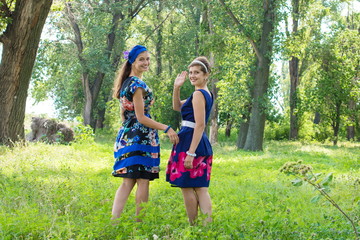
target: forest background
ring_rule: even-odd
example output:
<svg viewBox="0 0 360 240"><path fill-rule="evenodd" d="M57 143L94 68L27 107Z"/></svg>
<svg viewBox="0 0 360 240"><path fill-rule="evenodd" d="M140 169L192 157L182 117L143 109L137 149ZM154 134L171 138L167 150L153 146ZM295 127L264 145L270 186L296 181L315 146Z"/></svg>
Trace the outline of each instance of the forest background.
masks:
<svg viewBox="0 0 360 240"><path fill-rule="evenodd" d="M225 127L227 137L233 131L237 133L237 148L249 150L262 150L263 139L315 141L332 141L335 146L339 140L360 141L359 112L359 44L359 1L280 1L176 1L68 1L53 1L49 13L36 56L34 67L30 69L31 79L17 89L23 94L13 92L17 100L13 103L7 91L0 91L6 100L2 101L4 113L1 129L9 128L8 136L1 130L3 142L7 136L13 141L24 136L23 127L25 105L28 92L36 102L52 99L58 118L70 120L77 119L96 132L101 129L112 131L119 127L118 103L110 97L116 71L124 61L122 52L137 44L147 45L152 57L151 71L143 78L153 89L156 95L156 103L151 114L155 119L178 128L181 116L171 109L172 82L178 73L184 70L194 57L205 54L213 63L213 72L209 84L217 99L208 129L212 143L217 143L218 128ZM4 31L2 39L9 32L10 18L3 14L2 23ZM7 42L3 41L3 65L7 64L9 55ZM188 97L192 90L190 84L183 87L183 98ZM15 12L15 1L9 1L8 9Z"/></svg>
<svg viewBox="0 0 360 240"><path fill-rule="evenodd" d="M360 89L360 22L359 1L333 0L219 0L171 1L135 0L131 1L111 0L98 1L92 0L0 0L0 22L2 50L0 69L0 176L1 204L0 237L7 239L116 239L312 239L326 238L335 239L358 238L360 197L359 193ZM180 196L169 190L163 180L152 185L153 196L143 220L148 223L140 226L134 225L132 217L134 206L130 204L121 226L109 227L109 212L112 195L119 183L114 179L104 188L113 159L108 154L120 124L118 101L111 98L111 90L117 69L124 61L122 53L136 44L146 45L151 55L151 69L143 77L155 93L156 99L151 115L157 120L179 129L180 115L171 109L172 83L177 74L186 69L195 56L205 55L212 61L213 71L209 85L217 98L207 130L218 162L215 166L210 191L214 201L214 224L205 228L188 226ZM24 114L29 94L37 103L50 98L56 110L56 117L74 127L76 141L70 145L35 143L22 145L32 116ZM280 167L290 161L304 161L313 165L318 183L340 204L353 222L347 221L327 199L310 191L310 186L303 186L295 191L290 185L300 186L304 178L289 179L279 173ZM162 135L162 157L167 157L171 148ZM188 82L182 89L182 97L187 98L193 89ZM163 170L167 161L162 161Z"/></svg>

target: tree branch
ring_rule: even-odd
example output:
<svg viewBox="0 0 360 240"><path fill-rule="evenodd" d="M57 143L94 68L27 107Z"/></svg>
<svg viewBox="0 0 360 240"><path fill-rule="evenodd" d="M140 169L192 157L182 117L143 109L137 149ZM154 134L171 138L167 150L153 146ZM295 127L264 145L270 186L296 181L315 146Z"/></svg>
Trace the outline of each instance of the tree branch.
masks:
<svg viewBox="0 0 360 240"><path fill-rule="evenodd" d="M78 53L81 54L83 51L83 46L80 29L77 23L74 15L72 11L72 6L70 2L65 3L66 6L65 11L65 12L69 19L70 23L71 26L74 32L75 37L74 41L78 49Z"/></svg>
<svg viewBox="0 0 360 240"><path fill-rule="evenodd" d="M223 6L228 14L233 20L236 24L238 28L239 32L242 32L250 43L252 47L255 52L256 56L260 59L261 59L261 55L254 41L247 33L245 28L244 27L225 3L224 0L219 0L219 1Z"/></svg>
<svg viewBox="0 0 360 240"><path fill-rule="evenodd" d="M141 0L135 8L130 14L131 18L133 18L138 15L138 14L147 4L146 2L143 6L143 4L145 1L146 0Z"/></svg>
<svg viewBox="0 0 360 240"><path fill-rule="evenodd" d="M90 95L90 88L88 78L88 69L86 65L86 61L83 57L82 55L83 51L83 44L81 36L81 32L74 15L72 11L72 6L70 2L66 2L68 3L65 3L65 13L69 19L71 27L73 28L75 39L73 39L74 42L77 47L78 51L78 56L80 63L82 67L82 81L84 92L87 99Z"/></svg>
<svg viewBox="0 0 360 240"><path fill-rule="evenodd" d="M164 20L157 26L156 26L150 34L145 38L144 43L147 42L148 38L163 24L168 18L173 11L175 9L172 9L168 14Z"/></svg>
<svg viewBox="0 0 360 240"><path fill-rule="evenodd" d="M116 38L116 29L118 28L119 22L123 17L122 13L118 11L114 11L112 18L111 27L110 31L107 36L107 40L106 51L105 55L106 55L108 60L110 61L111 54L113 50ZM96 100L100 91L100 90L105 74L103 71L99 70L96 75L96 77L91 88L92 95L94 100Z"/></svg>

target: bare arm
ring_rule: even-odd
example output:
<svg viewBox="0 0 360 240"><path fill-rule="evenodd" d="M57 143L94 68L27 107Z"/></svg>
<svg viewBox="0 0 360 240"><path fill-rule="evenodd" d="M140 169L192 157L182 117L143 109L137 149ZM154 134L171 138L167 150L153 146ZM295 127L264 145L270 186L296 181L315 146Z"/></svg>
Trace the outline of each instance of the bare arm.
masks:
<svg viewBox="0 0 360 240"><path fill-rule="evenodd" d="M185 100L181 101L180 96L180 89L181 87L184 83L186 79L187 72L185 71L182 72L182 73L178 75L174 82L173 97L173 110L178 111L182 110L181 109L181 106L184 104Z"/></svg>
<svg viewBox="0 0 360 240"><path fill-rule="evenodd" d="M196 150L201 139L206 126L205 121L205 116L206 112L205 109L206 103L205 99L203 95L200 91L195 91L193 95L193 100L192 100L194 112L195 121L195 125L191 143L188 152L191 153L195 153ZM185 164L184 164L186 168L192 168L192 164L194 157L190 156L187 155L185 159Z"/></svg>
<svg viewBox="0 0 360 240"><path fill-rule="evenodd" d="M136 117L139 122L140 123L150 128L161 130L166 130L168 126L164 124L158 122L146 116L145 115L144 111L143 92L144 90L141 88L137 88L133 96L133 100L135 113ZM173 144L177 144L179 140L178 137L177 133L171 128L170 128L167 133L168 136L170 140Z"/></svg>

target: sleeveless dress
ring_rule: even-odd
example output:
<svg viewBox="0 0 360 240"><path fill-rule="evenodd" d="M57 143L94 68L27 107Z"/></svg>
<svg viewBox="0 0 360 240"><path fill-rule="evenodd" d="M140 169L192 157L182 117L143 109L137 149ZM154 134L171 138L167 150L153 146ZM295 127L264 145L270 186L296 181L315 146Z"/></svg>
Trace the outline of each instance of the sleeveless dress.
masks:
<svg viewBox="0 0 360 240"><path fill-rule="evenodd" d="M186 157L186 151L189 150L193 135L194 129L186 126L182 126L178 134L179 138L179 143L173 147L168 163L166 173L166 179L172 186L185 188L190 187L209 187L212 164L213 153L212 148L207 136L204 132L197 148L195 152L196 156L194 159L192 169L186 169L184 165L184 161ZM182 106L181 111L182 120L193 122L195 122L194 115L193 105L192 103L193 95L191 95ZM207 91L200 89L206 100L206 122L208 121L213 103L213 97Z"/></svg>
<svg viewBox="0 0 360 240"><path fill-rule="evenodd" d="M118 133L114 147L114 151L115 163L114 163L112 175L116 177L122 177L135 179L140 178L152 180L159 177L160 152L159 137L156 129L149 128L138 122L135 114L133 100L133 96L137 88L142 88L144 91L143 102L144 100L144 112L147 117L151 118L150 113L150 108L154 101L152 90L139 78L132 76L125 79L120 90L120 101L125 119Z"/></svg>

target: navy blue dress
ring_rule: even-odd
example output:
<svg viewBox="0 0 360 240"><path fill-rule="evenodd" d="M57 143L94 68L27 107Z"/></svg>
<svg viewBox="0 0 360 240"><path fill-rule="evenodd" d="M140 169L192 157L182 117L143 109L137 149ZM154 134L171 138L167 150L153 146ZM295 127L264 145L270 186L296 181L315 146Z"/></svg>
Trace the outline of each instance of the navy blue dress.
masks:
<svg viewBox="0 0 360 240"><path fill-rule="evenodd" d="M157 130L147 127L139 122L136 118L133 101L133 96L137 88L142 88L144 91L143 102L144 100L144 114L151 119L150 112L150 108L154 101L153 93L149 87L140 79L136 77L130 77L124 80L120 93L120 99L121 107L123 111L125 119L119 131L115 142L114 151L115 163L114 163L112 175L118 177L134 178L135 179L140 178L152 180L159 177L160 151L159 139Z"/></svg>
<svg viewBox="0 0 360 240"><path fill-rule="evenodd" d="M192 169L186 169L184 165L184 161L186 157L186 151L189 150L193 135L194 129L190 127L186 127L182 126L178 134L179 138L179 143L173 146L172 152L169 159L166 172L166 180L173 186L186 188L189 187L208 187L210 182L210 177L211 173L213 152L211 145L205 132L204 132L197 148L195 152L197 156L194 159ZM195 122L194 116L193 103L192 104L193 95L191 95L182 106L181 111L182 120L193 122ZM206 100L206 122L208 121L213 103L213 97L207 91L200 89Z"/></svg>

